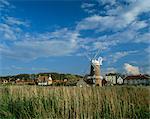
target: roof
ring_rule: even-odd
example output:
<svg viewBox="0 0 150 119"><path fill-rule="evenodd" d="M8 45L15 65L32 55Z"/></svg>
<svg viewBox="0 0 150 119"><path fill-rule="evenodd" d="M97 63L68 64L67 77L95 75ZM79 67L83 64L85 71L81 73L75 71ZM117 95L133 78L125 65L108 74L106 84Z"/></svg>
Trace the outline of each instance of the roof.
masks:
<svg viewBox="0 0 150 119"><path fill-rule="evenodd" d="M38 79L38 81L48 81L49 79L49 77L47 76L39 76Z"/></svg>
<svg viewBox="0 0 150 119"><path fill-rule="evenodd" d="M82 79L80 79L77 83L77 85L87 85L87 83Z"/></svg>
<svg viewBox="0 0 150 119"><path fill-rule="evenodd" d="M126 80L130 80L139 79L150 79L148 76L143 75L139 74L141 75L134 75L128 76L124 79Z"/></svg>
<svg viewBox="0 0 150 119"><path fill-rule="evenodd" d="M16 83L34 83L34 80L16 80Z"/></svg>
<svg viewBox="0 0 150 119"><path fill-rule="evenodd" d="M53 80L53 82L58 83L64 83L66 81L62 80Z"/></svg>
<svg viewBox="0 0 150 119"><path fill-rule="evenodd" d="M106 76L117 76L117 74L115 73L108 73L110 74L106 74Z"/></svg>
<svg viewBox="0 0 150 119"><path fill-rule="evenodd" d="M86 79L83 80L88 84L92 84L90 85L94 84L93 80L91 79L84 80Z"/></svg>
<svg viewBox="0 0 150 119"><path fill-rule="evenodd" d="M79 83L84 84L82 83L87 84L83 79L80 79L77 83L77 84L81 84Z"/></svg>
<svg viewBox="0 0 150 119"><path fill-rule="evenodd" d="M87 84L92 85L94 84L93 79L89 78L88 79L89 75L85 75L85 76L82 80L86 82Z"/></svg>

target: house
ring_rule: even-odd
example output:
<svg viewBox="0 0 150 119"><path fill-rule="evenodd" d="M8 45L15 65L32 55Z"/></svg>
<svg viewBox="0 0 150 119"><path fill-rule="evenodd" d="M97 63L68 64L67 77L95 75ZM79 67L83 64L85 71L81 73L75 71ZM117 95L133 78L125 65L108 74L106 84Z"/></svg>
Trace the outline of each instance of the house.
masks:
<svg viewBox="0 0 150 119"><path fill-rule="evenodd" d="M66 78L64 78L63 81L66 82L69 80Z"/></svg>
<svg viewBox="0 0 150 119"><path fill-rule="evenodd" d="M44 85L42 86L51 85L52 84L52 80L51 76L39 76L37 82L38 85Z"/></svg>
<svg viewBox="0 0 150 119"><path fill-rule="evenodd" d="M66 86L67 84L68 83L69 83L67 78L66 78L62 80L53 80L53 85L58 86Z"/></svg>
<svg viewBox="0 0 150 119"><path fill-rule="evenodd" d="M124 80L120 75L117 79L117 84L121 85L122 83L123 85Z"/></svg>
<svg viewBox="0 0 150 119"><path fill-rule="evenodd" d="M33 80L23 80L17 79L15 82L15 84L20 85L35 85L35 81Z"/></svg>
<svg viewBox="0 0 150 119"><path fill-rule="evenodd" d="M123 80L124 81L122 76L118 74L114 73L108 73L110 74L106 74L105 78L107 82L108 85L114 85L119 84L119 85L123 84Z"/></svg>
<svg viewBox="0 0 150 119"><path fill-rule="evenodd" d="M7 84L8 82L8 80L7 79L3 79L2 82L3 84Z"/></svg>
<svg viewBox="0 0 150 119"><path fill-rule="evenodd" d="M0 83L3 84L7 84L8 82L8 80L4 78L0 78Z"/></svg>
<svg viewBox="0 0 150 119"><path fill-rule="evenodd" d="M108 73L110 74L106 74L105 78L107 82L109 82L110 85L113 85L117 83L117 74L113 73Z"/></svg>
<svg viewBox="0 0 150 119"><path fill-rule="evenodd" d="M15 78L9 78L9 84L15 84Z"/></svg>
<svg viewBox="0 0 150 119"><path fill-rule="evenodd" d="M2 79L0 79L0 84L2 84Z"/></svg>
<svg viewBox="0 0 150 119"><path fill-rule="evenodd" d="M19 77L15 82L15 84L19 85L23 85L24 84L24 80L20 80Z"/></svg>
<svg viewBox="0 0 150 119"><path fill-rule="evenodd" d="M150 77L145 75L140 75L142 74L138 75L134 75L128 76L124 79L124 84L129 85L150 85Z"/></svg>
<svg viewBox="0 0 150 119"><path fill-rule="evenodd" d="M84 79L80 79L77 83L76 86L81 87L89 86L89 85Z"/></svg>
<svg viewBox="0 0 150 119"><path fill-rule="evenodd" d="M90 76L85 76L85 78L84 79L80 79L77 83L76 86L81 87L88 86L86 87L93 86L97 86L95 84L95 80L94 80L90 78L88 77ZM106 80L101 77L99 80L100 80L101 84L101 86L105 86L106 84Z"/></svg>
<svg viewBox="0 0 150 119"><path fill-rule="evenodd" d="M102 79L102 86L103 86L107 85L107 81L104 79Z"/></svg>

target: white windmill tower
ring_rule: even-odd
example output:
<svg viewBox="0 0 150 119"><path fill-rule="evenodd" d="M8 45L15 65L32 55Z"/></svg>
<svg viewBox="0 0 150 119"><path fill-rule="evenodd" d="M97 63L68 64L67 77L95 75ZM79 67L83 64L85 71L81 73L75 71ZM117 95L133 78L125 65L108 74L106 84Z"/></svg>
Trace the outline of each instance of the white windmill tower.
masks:
<svg viewBox="0 0 150 119"><path fill-rule="evenodd" d="M90 61L90 66L91 64L90 69L90 77L88 79L92 80L95 84L97 86L102 86L102 82L101 78L102 78L100 74L100 66L102 65L102 61L103 61L102 57L96 58L99 53L99 50L94 57L94 58L91 59L88 55L86 55Z"/></svg>

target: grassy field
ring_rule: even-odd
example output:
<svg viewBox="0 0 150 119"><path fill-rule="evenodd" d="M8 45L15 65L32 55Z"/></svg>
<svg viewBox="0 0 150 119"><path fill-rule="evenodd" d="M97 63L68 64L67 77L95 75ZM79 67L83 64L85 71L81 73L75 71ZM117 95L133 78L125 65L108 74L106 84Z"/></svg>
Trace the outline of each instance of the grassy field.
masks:
<svg viewBox="0 0 150 119"><path fill-rule="evenodd" d="M0 119L28 119L32 118L39 119L48 119L46 118L53 119L98 119L102 118L109 119L126 119L131 118L146 119L150 118L150 89L147 87L101 87L103 88L97 87L87 87L83 88L73 87L48 87L26 86L0 86Z"/></svg>

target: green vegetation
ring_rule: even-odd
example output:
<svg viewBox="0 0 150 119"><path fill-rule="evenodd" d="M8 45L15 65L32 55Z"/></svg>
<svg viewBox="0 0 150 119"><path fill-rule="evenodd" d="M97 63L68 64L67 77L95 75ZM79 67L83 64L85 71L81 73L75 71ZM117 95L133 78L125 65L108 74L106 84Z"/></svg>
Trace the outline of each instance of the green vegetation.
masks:
<svg viewBox="0 0 150 119"><path fill-rule="evenodd" d="M31 118L40 119L47 119L45 118L54 119L98 119L103 118L107 119L135 118L147 119L150 118L149 108L150 102L149 88L147 87L101 87L103 88L97 87L87 87L83 88L73 87L56 87L50 86L52 87L29 86L0 86L0 119L27 119Z"/></svg>
<svg viewBox="0 0 150 119"><path fill-rule="evenodd" d="M13 84L14 85L16 80L18 79L26 81L32 81L30 80L35 81L38 79L39 75L43 76L47 76L51 75L51 76L53 80L53 86L75 86L78 80L80 80L82 77L83 79L83 77L79 75L69 74L64 74L52 72L50 73L46 73L30 74L20 74L12 76L8 76L0 77L0 86L1 84L5 85L9 85ZM4 84L2 82L3 80L7 80L8 82ZM67 82L64 83L63 80L66 79L67 79ZM57 80L57 82L54 81Z"/></svg>
<svg viewBox="0 0 150 119"><path fill-rule="evenodd" d="M21 79L27 80L32 79L30 80L38 78L39 75L43 76L47 76L51 75L52 79L55 80L71 79L79 80L79 79L83 77L79 75L69 74L68 74L54 73L56 72L52 73L54 72L50 73L45 73L31 74L20 74L12 76L6 76L0 77L0 81L2 79L4 79L8 80L9 78L14 79L14 80L19 78L20 79Z"/></svg>

